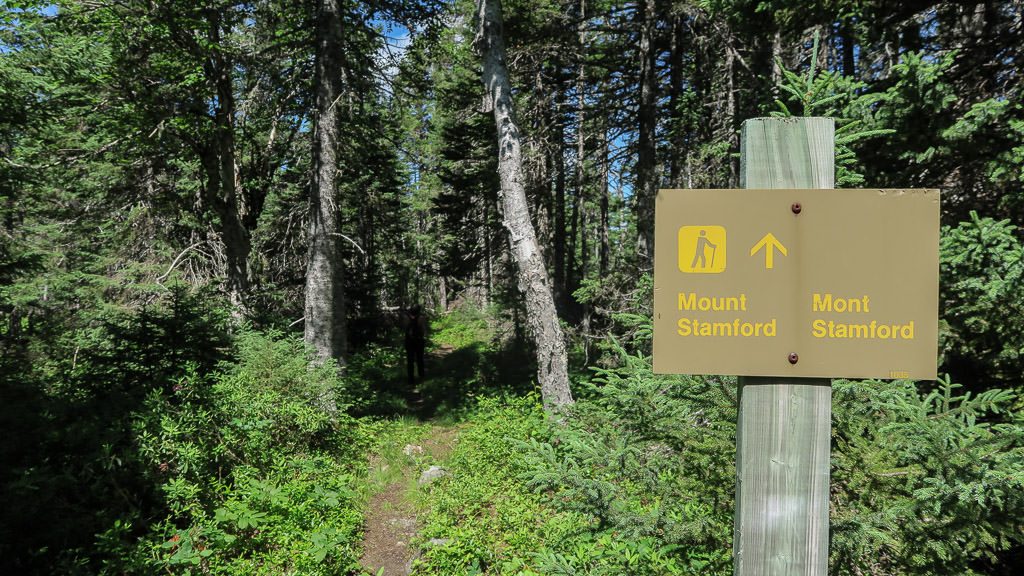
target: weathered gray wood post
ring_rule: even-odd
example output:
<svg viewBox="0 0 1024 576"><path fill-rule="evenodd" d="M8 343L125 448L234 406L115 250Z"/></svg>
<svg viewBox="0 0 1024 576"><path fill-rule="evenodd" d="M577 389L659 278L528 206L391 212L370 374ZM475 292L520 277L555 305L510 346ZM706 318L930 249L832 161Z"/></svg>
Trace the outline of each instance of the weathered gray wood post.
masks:
<svg viewBox="0 0 1024 576"><path fill-rule="evenodd" d="M739 407L737 431L737 496L733 550L736 576L827 575L828 546L831 392L829 379L743 377L739 378ZM744 121L741 138L741 186L745 188L834 188L834 122L828 118L760 118Z"/></svg>

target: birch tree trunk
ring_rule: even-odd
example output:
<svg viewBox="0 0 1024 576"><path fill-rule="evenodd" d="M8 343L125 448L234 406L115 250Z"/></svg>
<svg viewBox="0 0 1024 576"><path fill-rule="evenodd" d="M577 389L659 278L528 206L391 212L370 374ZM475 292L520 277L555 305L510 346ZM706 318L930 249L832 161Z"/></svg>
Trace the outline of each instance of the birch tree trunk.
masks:
<svg viewBox="0 0 1024 576"><path fill-rule="evenodd" d="M573 402L569 386L565 344L556 311L548 277L530 218L524 187L520 134L514 119L512 94L506 63L500 0L478 0L479 29L475 43L483 58L483 81L492 105L497 129L498 145L498 166L504 225L509 232L511 251L516 264L519 288L525 295L528 326L536 347L539 380L544 408L550 412Z"/></svg>
<svg viewBox="0 0 1024 576"><path fill-rule="evenodd" d="M344 283L340 249L339 202L335 176L337 164L337 149L339 125L338 101L343 89L342 50L342 24L339 0L321 0L318 9L316 40L316 110L313 138L313 172L309 198L308 257L305 296L304 340L313 346L321 359L333 358L343 365L346 342Z"/></svg>

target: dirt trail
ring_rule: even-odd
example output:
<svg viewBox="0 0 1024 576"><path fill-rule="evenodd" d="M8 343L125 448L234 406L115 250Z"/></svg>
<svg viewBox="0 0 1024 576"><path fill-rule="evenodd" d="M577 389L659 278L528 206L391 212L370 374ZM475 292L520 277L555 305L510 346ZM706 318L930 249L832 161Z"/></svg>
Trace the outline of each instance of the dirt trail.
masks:
<svg viewBox="0 0 1024 576"><path fill-rule="evenodd" d="M450 452L456 440L458 428L447 426L433 425L417 445L411 445L411 453L400 461L400 476L371 497L367 505L363 546L363 555L360 562L366 572L375 576L404 576L411 573L412 566L420 551L411 542L418 530L417 512L411 492L417 490L417 480L425 467L424 462L439 462ZM378 458L371 458L370 466L379 470L397 463L388 463Z"/></svg>

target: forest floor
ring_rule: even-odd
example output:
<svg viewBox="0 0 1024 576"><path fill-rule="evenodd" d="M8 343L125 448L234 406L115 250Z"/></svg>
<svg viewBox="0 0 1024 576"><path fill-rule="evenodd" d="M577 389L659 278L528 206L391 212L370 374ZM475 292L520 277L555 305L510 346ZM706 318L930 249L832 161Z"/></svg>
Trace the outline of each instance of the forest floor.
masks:
<svg viewBox="0 0 1024 576"><path fill-rule="evenodd" d="M406 398L409 416L399 422L396 430L382 439L377 450L369 456L369 493L364 514L364 535L360 563L366 573L376 576L404 576L410 574L424 544L416 541L420 525L417 518L423 507L423 497L428 484L420 481L424 472L436 466L443 468L444 461L458 440L459 426L434 416L433 409L437 405L430 392L423 394L415 387ZM430 354L433 365L439 367L452 351L451 346L443 346Z"/></svg>
<svg viewBox="0 0 1024 576"><path fill-rule="evenodd" d="M391 456L375 454L370 458L371 478L377 478L378 491L369 498L365 513L365 525L361 565L370 575L403 576L411 573L413 564L420 554L415 540L418 528L417 516L423 487L420 483L420 475L432 466L443 462L457 440L458 430L457 426L432 423L427 425L426 433L417 443L401 446L400 458L394 457L394 450L388 450Z"/></svg>

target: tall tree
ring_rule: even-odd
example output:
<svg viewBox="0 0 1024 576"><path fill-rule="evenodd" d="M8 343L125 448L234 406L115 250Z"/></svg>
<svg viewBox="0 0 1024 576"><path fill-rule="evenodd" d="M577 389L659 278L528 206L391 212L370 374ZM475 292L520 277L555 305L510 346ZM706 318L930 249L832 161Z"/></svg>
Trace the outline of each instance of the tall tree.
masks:
<svg viewBox="0 0 1024 576"><path fill-rule="evenodd" d="M339 102L344 90L344 73L341 60L343 32L341 6L340 0L319 0L316 22L315 109L313 137L313 171L309 195L308 246L308 259L306 279L304 340L313 346L321 359L332 358L343 364L346 341L344 283L340 246L339 207L340 202L336 178L339 129Z"/></svg>
<svg viewBox="0 0 1024 576"><path fill-rule="evenodd" d="M553 298L547 273L531 220L525 192L522 164L521 137L516 123L510 82L507 69L501 6L499 0L479 0L477 7L479 29L475 41L483 60L483 82L492 106L497 131L498 167L504 223L509 233L511 251L517 267L518 284L525 297L527 320L535 345L538 364L538 377L545 409L554 411L573 402L568 379L566 349Z"/></svg>
<svg viewBox="0 0 1024 576"><path fill-rule="evenodd" d="M655 68L657 60L657 48L655 43L656 23L655 0L638 0L636 16L640 28L639 65L640 70L638 116L638 149L636 179L638 253L645 268L650 269L654 254L654 200L659 182L656 161L657 90L657 73Z"/></svg>
<svg viewBox="0 0 1024 576"><path fill-rule="evenodd" d="M222 38L222 31L229 31L234 24L227 17L231 11L208 8L203 12L207 22L207 45L212 47L205 61L204 70L207 78L214 84L215 103L212 136L200 145L201 160L207 175L205 200L218 216L220 231L225 253L226 286L230 300L237 314L244 313L251 280L248 260L251 249L250 229L246 227L244 221L249 211L241 179L235 139L236 108L234 80L234 64Z"/></svg>

